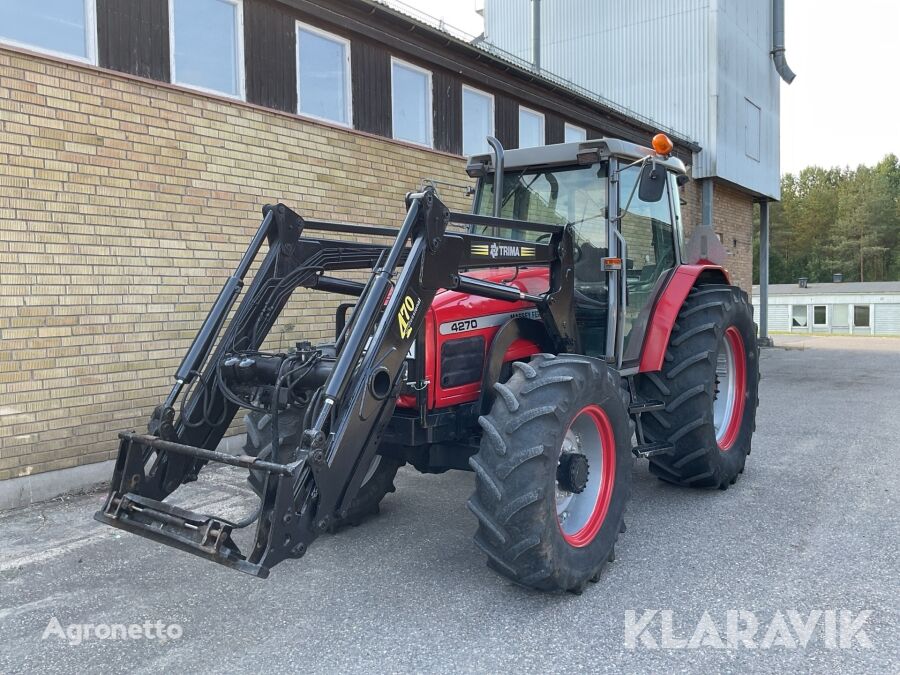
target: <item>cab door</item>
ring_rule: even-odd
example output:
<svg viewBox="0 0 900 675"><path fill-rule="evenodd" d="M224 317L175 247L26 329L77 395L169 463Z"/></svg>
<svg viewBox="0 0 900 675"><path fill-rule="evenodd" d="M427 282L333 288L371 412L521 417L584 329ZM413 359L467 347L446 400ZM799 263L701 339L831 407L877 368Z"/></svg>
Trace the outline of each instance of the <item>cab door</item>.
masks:
<svg viewBox="0 0 900 675"><path fill-rule="evenodd" d="M678 262L675 213L672 201L671 181L666 180L662 198L655 202L644 202L639 195L638 183L642 166L636 165L617 171L617 206L619 218L610 220L613 238L620 244L618 254L622 259L623 273L618 277L625 280L624 292L619 288L622 308L618 313L616 356L621 368L627 369L637 365L652 308L657 297L661 293Z"/></svg>

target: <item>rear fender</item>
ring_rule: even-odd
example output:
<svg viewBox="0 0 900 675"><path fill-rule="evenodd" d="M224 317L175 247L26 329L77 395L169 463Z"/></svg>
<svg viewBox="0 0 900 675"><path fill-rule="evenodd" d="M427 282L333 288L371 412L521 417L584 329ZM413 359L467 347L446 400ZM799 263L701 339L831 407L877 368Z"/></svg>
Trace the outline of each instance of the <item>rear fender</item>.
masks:
<svg viewBox="0 0 900 675"><path fill-rule="evenodd" d="M659 297L654 307L648 326L639 364L639 372L651 372L661 370L665 354L676 318L690 290L695 286L705 284L731 284L727 271L722 266L704 264L678 266L672 275L666 287Z"/></svg>

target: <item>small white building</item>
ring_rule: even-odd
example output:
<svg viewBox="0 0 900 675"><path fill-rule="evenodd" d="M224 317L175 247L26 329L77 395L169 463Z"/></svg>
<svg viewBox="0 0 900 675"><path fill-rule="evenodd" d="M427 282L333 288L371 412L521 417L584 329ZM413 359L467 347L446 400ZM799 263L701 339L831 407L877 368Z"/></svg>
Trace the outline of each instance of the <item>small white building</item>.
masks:
<svg viewBox="0 0 900 675"><path fill-rule="evenodd" d="M768 309L769 330L777 332L874 335L900 335L900 281L885 282L810 283L805 287L795 284L775 284L769 286ZM753 286L753 300L755 315L759 317L759 286Z"/></svg>

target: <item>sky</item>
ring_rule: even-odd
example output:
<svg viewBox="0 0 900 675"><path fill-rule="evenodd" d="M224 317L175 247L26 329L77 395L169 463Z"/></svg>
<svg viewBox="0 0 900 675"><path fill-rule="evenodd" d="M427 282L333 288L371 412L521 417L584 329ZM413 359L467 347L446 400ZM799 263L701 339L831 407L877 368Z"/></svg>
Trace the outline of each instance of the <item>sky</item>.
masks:
<svg viewBox="0 0 900 675"><path fill-rule="evenodd" d="M889 151L900 156L900 0L786 0L786 53L788 63L797 76L791 85L781 84L781 173L796 172L809 165L855 167L860 164L875 164ZM476 36L482 31L482 19L475 11L476 0L403 0L404 3Z"/></svg>

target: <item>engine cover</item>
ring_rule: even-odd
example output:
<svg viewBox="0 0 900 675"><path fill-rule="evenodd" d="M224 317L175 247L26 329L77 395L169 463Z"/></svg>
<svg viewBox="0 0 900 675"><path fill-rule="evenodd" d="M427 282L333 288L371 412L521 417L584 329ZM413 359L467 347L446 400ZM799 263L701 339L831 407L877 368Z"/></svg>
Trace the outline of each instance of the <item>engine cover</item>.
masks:
<svg viewBox="0 0 900 675"><path fill-rule="evenodd" d="M426 405L429 409L446 407L477 400L480 396L481 378L493 339L499 329L508 321L517 317L540 318L533 304L526 302L511 302L451 291L442 291L435 298L427 314L424 329L424 353L416 356L425 360L425 377L429 382ZM549 283L548 269L544 268L493 268L467 272L469 276L509 285L527 293L538 294L546 291ZM538 344L524 340L517 340L507 351L506 361L521 359L540 351ZM397 407L412 408L416 405L415 396L400 396Z"/></svg>

